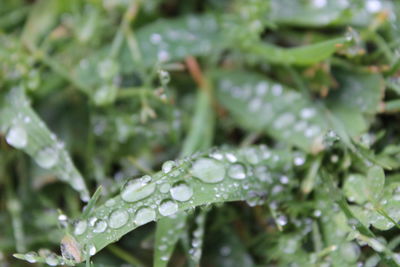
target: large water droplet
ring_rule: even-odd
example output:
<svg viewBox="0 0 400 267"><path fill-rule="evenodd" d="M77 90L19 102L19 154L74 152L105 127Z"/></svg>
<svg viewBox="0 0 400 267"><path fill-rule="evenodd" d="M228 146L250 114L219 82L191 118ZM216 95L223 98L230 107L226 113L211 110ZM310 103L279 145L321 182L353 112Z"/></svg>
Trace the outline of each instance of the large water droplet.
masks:
<svg viewBox="0 0 400 267"><path fill-rule="evenodd" d="M86 231L87 225L87 221L83 220L82 221L78 221L75 225L74 232L75 235L81 235Z"/></svg>
<svg viewBox="0 0 400 267"><path fill-rule="evenodd" d="M148 207L141 207L136 213L134 220L135 224L140 225L142 225L154 220L155 220L156 214L156 213L152 208Z"/></svg>
<svg viewBox="0 0 400 267"><path fill-rule="evenodd" d="M161 215L165 216L169 216L175 214L178 210L178 204L172 200L168 199L163 201L162 201L158 209Z"/></svg>
<svg viewBox="0 0 400 267"><path fill-rule="evenodd" d="M193 191L191 187L184 182L179 182L175 184L174 184L172 188L170 189L170 193L173 199L174 199L181 202L189 200L192 196L193 195Z"/></svg>
<svg viewBox="0 0 400 267"><path fill-rule="evenodd" d="M26 146L28 142L28 138L26 130L22 126L16 125L14 126L12 126L8 131L6 137L6 142L10 145L16 148L22 148Z"/></svg>
<svg viewBox="0 0 400 267"><path fill-rule="evenodd" d="M129 202L134 202L145 198L151 195L155 190L156 185L154 183L150 183L152 179L150 176L146 175L141 178L132 180L126 183L123 188L121 193L121 197L124 201Z"/></svg>
<svg viewBox="0 0 400 267"><path fill-rule="evenodd" d="M217 183L223 180L225 176L225 169L224 164L213 159L203 158L199 158L193 165L192 172L195 177L207 183Z"/></svg>
<svg viewBox="0 0 400 267"><path fill-rule="evenodd" d="M101 233L105 231L107 227L107 222L106 222L102 220L97 220L94 224L93 232L97 233Z"/></svg>
<svg viewBox="0 0 400 267"><path fill-rule="evenodd" d="M47 169L51 168L57 164L59 157L59 152L57 149L50 147L45 147L37 152L34 158L35 162L41 167L45 169Z"/></svg>
<svg viewBox="0 0 400 267"><path fill-rule="evenodd" d="M228 176L231 178L241 180L246 178L246 169L244 165L240 163L234 163L236 164L232 164L228 169Z"/></svg>
<svg viewBox="0 0 400 267"><path fill-rule="evenodd" d="M124 210L120 209L121 210L116 210L111 213L109 217L109 226L114 229L115 229L119 228L123 226L128 222L129 216L128 212Z"/></svg>

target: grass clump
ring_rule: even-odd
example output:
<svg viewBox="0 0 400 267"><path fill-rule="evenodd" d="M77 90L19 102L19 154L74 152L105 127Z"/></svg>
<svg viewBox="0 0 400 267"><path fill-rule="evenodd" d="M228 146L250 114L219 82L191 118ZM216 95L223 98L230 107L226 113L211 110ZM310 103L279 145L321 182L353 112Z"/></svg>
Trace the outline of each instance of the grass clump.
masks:
<svg viewBox="0 0 400 267"><path fill-rule="evenodd" d="M0 265L13 266L35 265L144 266L400 266L399 236L400 204L399 156L397 114L399 107L399 28L400 2L387 0L309 1L256 0L190 1L100 1L4 0L0 8L0 221Z"/></svg>

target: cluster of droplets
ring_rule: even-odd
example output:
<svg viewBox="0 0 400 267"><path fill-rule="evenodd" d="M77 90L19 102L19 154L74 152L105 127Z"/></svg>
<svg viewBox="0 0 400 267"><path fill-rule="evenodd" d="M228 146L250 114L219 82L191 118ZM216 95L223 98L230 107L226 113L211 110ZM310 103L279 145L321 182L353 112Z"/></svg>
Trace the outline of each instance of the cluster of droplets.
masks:
<svg viewBox="0 0 400 267"><path fill-rule="evenodd" d="M31 155L36 164L45 169L51 169L55 171L60 179L69 182L74 189L81 193L82 200L87 201L89 196L82 177L76 169L64 148L64 144L58 140L56 136L48 130L46 126L35 114L31 108L29 101L25 95L23 87L15 87L10 90L6 97L7 105L3 108L6 114L10 113L11 120L7 122L3 122L2 126L6 125L6 134L5 139L8 144L18 149L20 149ZM32 131L41 137L39 138L30 134ZM18 109L17 113L15 115L15 109Z"/></svg>
<svg viewBox="0 0 400 267"><path fill-rule="evenodd" d="M38 88L41 82L41 78L40 73L35 67L35 58L27 53L15 39L7 37L3 35L0 39L0 41L2 44L2 54L0 55L0 59L2 72L0 75L2 78L3 82L10 84L12 86L20 86L28 90L34 90Z"/></svg>
<svg viewBox="0 0 400 267"><path fill-rule="evenodd" d="M260 80L256 77L251 81L244 83L239 77L234 79L222 78L219 83L219 87L222 93L227 95L238 104L243 106L243 110L246 110L254 123L257 123L258 127L262 127L274 133L287 139L291 137L300 138L301 135L304 139L312 141L321 135L325 127L324 121L318 115L317 109L315 108L297 92L288 90L280 84L265 80ZM231 105L227 105L228 109Z"/></svg>
<svg viewBox="0 0 400 267"><path fill-rule="evenodd" d="M192 233L191 248L189 249L189 253L195 262L199 262L202 252L203 239L205 226L206 213L205 212L201 212L201 213L197 215L196 220L197 228Z"/></svg>
<svg viewBox="0 0 400 267"><path fill-rule="evenodd" d="M70 261L46 249L40 249L38 253L33 251L23 254L15 254L14 256L21 259L28 261L30 263L36 263L40 262L45 263L50 266L56 266L68 264L66 265L72 265L73 262Z"/></svg>
<svg viewBox="0 0 400 267"><path fill-rule="evenodd" d="M117 62L113 59L109 58L105 58L97 64L97 72L101 81L101 85L96 89L93 95L93 99L95 104L100 106L110 104L114 102L117 93L119 81L120 80L118 74L119 70L119 66Z"/></svg>
<svg viewBox="0 0 400 267"><path fill-rule="evenodd" d="M124 184L118 197L108 200L91 218L78 221L74 224L74 235L84 244L88 245L91 239L96 235L103 235L108 241L119 239L121 233L120 228L134 228L155 221L158 217L175 216L179 210L193 208L200 204L223 201L230 198L244 199L248 198L248 203L253 206L263 204L269 193L267 189L259 186L260 182L265 183L266 185L275 183L279 188L272 190L270 194L280 194L290 181L289 177L276 172L276 169L282 170L285 165L280 164L285 160L279 155L265 146L243 148L237 151L225 150L213 150L208 154L195 155L176 161L167 161L163 164L159 173L129 180ZM202 198L203 192L209 192L206 200ZM194 238L194 247L200 247L197 245L198 240ZM192 255L196 255L200 252L195 250ZM292 165L287 161L287 165Z"/></svg>
<svg viewBox="0 0 400 267"><path fill-rule="evenodd" d="M148 55L144 60L149 62L147 64L153 64L156 62L166 62L176 58L183 58L189 54L195 55L208 53L212 47L210 36L216 33L218 26L214 17L210 16L197 17L195 16L189 16L184 19L186 21L171 21L168 23L161 21L148 26L138 32L138 38L142 53Z"/></svg>

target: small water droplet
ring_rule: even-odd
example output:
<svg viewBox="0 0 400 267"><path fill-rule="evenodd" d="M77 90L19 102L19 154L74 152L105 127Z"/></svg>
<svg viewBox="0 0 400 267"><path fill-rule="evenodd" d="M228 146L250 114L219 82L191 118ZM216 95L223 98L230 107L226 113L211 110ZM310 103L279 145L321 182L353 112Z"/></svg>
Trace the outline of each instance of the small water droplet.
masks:
<svg viewBox="0 0 400 267"><path fill-rule="evenodd" d="M281 215L277 217L276 220L277 224L281 226L285 226L288 222L287 217L283 215Z"/></svg>
<svg viewBox="0 0 400 267"><path fill-rule="evenodd" d="M156 213L152 208L148 207L142 207L136 212L134 220L135 224L140 225L142 225L154 220L155 220L156 214Z"/></svg>
<svg viewBox="0 0 400 267"><path fill-rule="evenodd" d="M169 183L165 182L166 183L161 184L159 188L159 189L161 193L167 193L170 189L171 187Z"/></svg>
<svg viewBox="0 0 400 267"><path fill-rule="evenodd" d="M6 140L8 144L16 148L24 148L28 143L28 136L26 131L24 127L17 125L13 125L8 131L6 135Z"/></svg>
<svg viewBox="0 0 400 267"><path fill-rule="evenodd" d="M45 147L37 152L34 158L35 162L41 167L45 169L47 169L51 168L57 164L59 157L59 152L57 149L50 147Z"/></svg>
<svg viewBox="0 0 400 267"><path fill-rule="evenodd" d="M161 202L159 207L158 209L161 215L165 216L169 216L175 214L178 210L178 204L172 200L168 199Z"/></svg>
<svg viewBox="0 0 400 267"><path fill-rule="evenodd" d="M193 176L197 178L206 183L217 183L223 180L225 176L225 169L224 164L213 159L205 158L200 158L194 162L192 169L192 172Z"/></svg>
<svg viewBox="0 0 400 267"><path fill-rule="evenodd" d="M166 161L162 166L162 172L166 174L170 172L175 165L175 162L173 161Z"/></svg>
<svg viewBox="0 0 400 267"><path fill-rule="evenodd" d="M123 226L128 222L129 216L128 212L124 210L120 209L118 210L116 210L111 213L108 220L109 223L108 223L111 228L115 229L119 228Z"/></svg>
<svg viewBox="0 0 400 267"><path fill-rule="evenodd" d="M155 191L155 187L156 187L155 183L151 183L152 178L148 175L146 175L138 179L134 179L127 182L124 186L121 192L121 197L124 201L129 202L135 202L139 200L143 199L149 196Z"/></svg>
<svg viewBox="0 0 400 267"><path fill-rule="evenodd" d="M160 70L159 73L159 78L160 82L163 86L167 85L170 81L170 76L169 72L168 72L164 70Z"/></svg>
<svg viewBox="0 0 400 267"><path fill-rule="evenodd" d="M87 221L83 220L82 221L78 221L75 225L74 232L75 235L81 235L86 231L87 225Z"/></svg>
<svg viewBox="0 0 400 267"><path fill-rule="evenodd" d="M94 225L93 232L97 233L101 233L105 231L107 228L107 222L103 220L97 220Z"/></svg>
<svg viewBox="0 0 400 267"><path fill-rule="evenodd" d="M29 252L25 254L25 260L29 261L27 262L33 263L37 262L36 258L38 257L37 253L35 252Z"/></svg>
<svg viewBox="0 0 400 267"><path fill-rule="evenodd" d="M231 178L241 180L246 178L246 169L244 165L240 163L234 163L236 164L232 164L228 169L228 176Z"/></svg>
<svg viewBox="0 0 400 267"><path fill-rule="evenodd" d="M192 197L193 193L193 191L191 187L187 184L184 182L179 182L175 184L174 184L172 188L170 189L170 193L173 199L183 202L188 200Z"/></svg>
<svg viewBox="0 0 400 267"><path fill-rule="evenodd" d="M86 252L87 250L87 254L88 252L90 256L91 256L95 255L97 251L96 247L92 244L89 244L87 247Z"/></svg>
<svg viewBox="0 0 400 267"><path fill-rule="evenodd" d="M51 255L46 256L45 260L46 264L50 265L51 266L57 266L59 263L59 261L57 257L54 253L49 254Z"/></svg>

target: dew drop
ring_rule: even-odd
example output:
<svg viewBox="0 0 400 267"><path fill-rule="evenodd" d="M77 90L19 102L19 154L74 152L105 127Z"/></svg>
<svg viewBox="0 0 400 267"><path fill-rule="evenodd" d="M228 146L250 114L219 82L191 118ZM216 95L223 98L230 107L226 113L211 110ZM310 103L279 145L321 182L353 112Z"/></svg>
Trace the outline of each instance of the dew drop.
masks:
<svg viewBox="0 0 400 267"><path fill-rule="evenodd" d="M281 215L277 217L276 220L277 224L281 226L285 226L288 222L287 217L283 215Z"/></svg>
<svg viewBox="0 0 400 267"><path fill-rule="evenodd" d="M127 182L124 186L121 193L121 197L124 201L129 202L134 202L145 198L151 195L155 190L156 185L154 183L150 183L152 179L149 175L146 175L138 179L134 179Z"/></svg>
<svg viewBox="0 0 400 267"><path fill-rule="evenodd" d="M89 244L86 250L89 255L91 256L95 255L97 251L96 247L92 244Z"/></svg>
<svg viewBox="0 0 400 267"><path fill-rule="evenodd" d="M123 226L128 222L129 216L128 212L124 210L120 209L112 212L109 217L108 223L111 228L115 229L119 228Z"/></svg>
<svg viewBox="0 0 400 267"><path fill-rule="evenodd" d="M172 188L170 189L170 193L173 199L183 202L188 200L192 197L193 193L193 191L191 187L184 182L179 182L175 184L174 184Z"/></svg>
<svg viewBox="0 0 400 267"><path fill-rule="evenodd" d="M75 225L74 232L75 235L81 235L86 231L87 225L87 221L83 220L82 221L78 221Z"/></svg>
<svg viewBox="0 0 400 267"><path fill-rule="evenodd" d="M59 263L59 261L54 253L49 254L51 255L46 256L45 260L46 264L50 265L51 266L57 266Z"/></svg>
<svg viewBox="0 0 400 267"><path fill-rule="evenodd" d="M161 215L165 216L169 216L175 214L178 210L178 204L172 200L168 199L163 201L162 201L158 209Z"/></svg>
<svg viewBox="0 0 400 267"><path fill-rule="evenodd" d="M135 224L140 225L142 225L154 220L155 220L156 214L156 213L152 208L148 207L142 207L136 212L134 220Z"/></svg>
<svg viewBox="0 0 400 267"><path fill-rule="evenodd" d="M160 185L159 191L162 193L167 193L170 189L171 187L169 183L164 183Z"/></svg>
<svg viewBox="0 0 400 267"><path fill-rule="evenodd" d="M206 183L217 183L223 180L225 176L225 168L223 164L213 159L205 158L201 158L195 161L192 168L192 172L195 177Z"/></svg>
<svg viewBox="0 0 400 267"><path fill-rule="evenodd" d="M27 262L33 263L37 262L36 258L38 257L37 253L35 252L29 252L25 254L25 260L29 261Z"/></svg>
<svg viewBox="0 0 400 267"><path fill-rule="evenodd" d="M258 164L260 161L260 155L256 149L252 147L251 148L247 148L244 152L244 155L247 161L251 164Z"/></svg>
<svg viewBox="0 0 400 267"><path fill-rule="evenodd" d="M37 152L34 158L36 163L41 167L45 169L47 169L51 168L56 165L57 161L58 163L59 155L58 150L54 148L50 147L45 147Z"/></svg>
<svg viewBox="0 0 400 267"><path fill-rule="evenodd" d="M97 220L94 225L93 232L97 233L101 233L105 231L107 227L107 222L106 222L103 220Z"/></svg>
<svg viewBox="0 0 400 267"><path fill-rule="evenodd" d="M161 83L163 86L167 85L170 81L170 76L169 72L168 72L164 70L160 70L159 73L159 79Z"/></svg>
<svg viewBox="0 0 400 267"><path fill-rule="evenodd" d="M26 130L22 126L16 125L14 126L12 126L8 131L6 137L6 142L10 145L16 148L24 148L28 143L28 138Z"/></svg>
<svg viewBox="0 0 400 267"><path fill-rule="evenodd" d="M173 161L167 161L163 163L162 168L162 172L166 174L170 172L175 165L175 162Z"/></svg>
<svg viewBox="0 0 400 267"><path fill-rule="evenodd" d="M240 163L234 163L236 164L232 164L228 169L228 176L233 179L236 179L241 180L246 178L246 169L244 165Z"/></svg>

